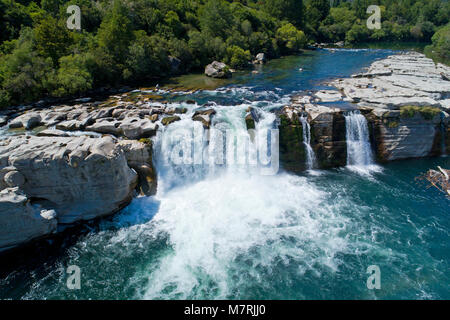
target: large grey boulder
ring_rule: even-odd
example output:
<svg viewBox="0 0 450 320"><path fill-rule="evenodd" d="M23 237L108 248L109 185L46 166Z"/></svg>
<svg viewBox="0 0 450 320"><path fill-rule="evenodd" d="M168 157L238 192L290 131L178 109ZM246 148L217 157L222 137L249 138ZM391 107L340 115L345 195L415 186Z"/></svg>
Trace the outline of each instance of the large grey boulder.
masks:
<svg viewBox="0 0 450 320"><path fill-rule="evenodd" d="M253 64L264 64L266 61L266 57L264 53L258 53L256 56L254 62L253 60Z"/></svg>
<svg viewBox="0 0 450 320"><path fill-rule="evenodd" d="M10 128L24 128L28 130L30 130L40 125L42 119L39 113L30 111L31 112L27 112L12 120L11 121L9 125Z"/></svg>
<svg viewBox="0 0 450 320"><path fill-rule="evenodd" d="M17 183L26 195L47 209L55 209L58 214L58 222L63 224L83 220L87 220L107 215L116 212L126 205L131 200L137 181L137 173L129 167L123 151L112 137L92 138L83 136L77 137L29 137L22 135L8 138L0 142L0 172L7 171L1 175L3 179L0 185L7 186Z"/></svg>
<svg viewBox="0 0 450 320"><path fill-rule="evenodd" d="M222 62L215 61L205 67L205 74L210 77L217 78L229 78L232 76L231 72L229 68L226 64Z"/></svg>
<svg viewBox="0 0 450 320"><path fill-rule="evenodd" d="M57 225L56 212L53 210L47 210L32 206L25 194L17 188L8 188L0 191L0 251L6 250L27 242L33 239L45 236L50 234L56 232Z"/></svg>

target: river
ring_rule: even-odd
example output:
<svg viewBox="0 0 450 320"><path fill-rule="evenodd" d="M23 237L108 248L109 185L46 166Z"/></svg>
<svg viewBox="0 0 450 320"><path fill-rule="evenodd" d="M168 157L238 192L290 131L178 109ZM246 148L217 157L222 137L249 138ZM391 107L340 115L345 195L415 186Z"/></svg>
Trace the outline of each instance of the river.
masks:
<svg viewBox="0 0 450 320"><path fill-rule="evenodd" d="M164 136L177 129L202 130L200 123L189 119L196 106L182 101L193 100L198 104L210 103L216 111L212 127L237 131L246 131L244 117L249 106L259 110L261 118L256 131L273 127L274 116L270 111L286 104L292 94L327 88L324 82L336 78L346 77L395 52L387 49L342 49L338 50L320 50L274 60L259 68L259 73L241 72L234 74L233 79L193 93L160 91L175 106L183 106L189 110L181 120L167 127L155 137L155 163L158 174L158 191L155 196L137 198L127 207L115 216L91 223L58 239L42 241L12 255L3 261L0 268L0 298L27 299L450 299L450 237L449 200L435 190L416 184L415 177L437 165L448 166L448 157L400 161L382 165L372 163L372 155L366 155L347 167L330 170L311 170L298 176L281 170L275 175L262 175L248 167L196 166L180 167L164 164L165 152L159 145ZM67 266L79 266L81 273L81 288L73 291L67 287ZM380 269L381 289L372 291L367 286L367 267L377 265ZM176 79L179 86L188 89L189 84L203 85L204 77L190 75ZM338 102L339 107L352 109L350 103ZM356 139L351 152L355 153L361 143ZM355 164L369 169L354 171Z"/></svg>

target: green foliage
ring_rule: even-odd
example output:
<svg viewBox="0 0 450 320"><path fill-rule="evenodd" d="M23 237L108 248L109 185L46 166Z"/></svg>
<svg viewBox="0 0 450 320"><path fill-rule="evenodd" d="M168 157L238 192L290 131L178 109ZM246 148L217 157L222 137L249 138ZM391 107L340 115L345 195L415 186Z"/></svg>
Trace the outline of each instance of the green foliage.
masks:
<svg viewBox="0 0 450 320"><path fill-rule="evenodd" d="M289 23L287 23L278 29L276 33L277 38L289 51L293 52L297 51L305 46L307 42L306 37L303 31L297 29L296 27Z"/></svg>
<svg viewBox="0 0 450 320"><path fill-rule="evenodd" d="M249 50L245 50L237 46L233 46L228 48L227 47L226 58L226 62L233 68L240 68L238 69L246 68L251 60L251 54Z"/></svg>
<svg viewBox="0 0 450 320"><path fill-rule="evenodd" d="M102 0L0 0L0 107L24 103L50 96L63 96L80 95L90 89L127 84L139 84L176 73L203 70L205 65L215 60L228 62L231 67L238 69L247 67L252 57L263 51L268 58L297 52L309 43L317 41L333 42L345 40L350 43L370 41L433 41L425 50L428 55L439 61L450 62L449 33L450 2L446 0L336 0L330 9L330 0L135 0L131 1L117 0L110 1ZM368 4L377 4L381 6L382 20L382 30L370 30L366 29L367 9ZM66 29L67 7L73 4L81 6L81 32Z"/></svg>
<svg viewBox="0 0 450 320"><path fill-rule="evenodd" d="M445 26L441 28L433 35L432 40L432 45L426 47L425 50L426 54L437 60L445 63L450 64L450 23Z"/></svg>
<svg viewBox="0 0 450 320"><path fill-rule="evenodd" d="M368 40L370 36L369 29L365 26L358 24L354 24L351 29L347 32L345 40L349 43L364 42Z"/></svg>
<svg viewBox="0 0 450 320"><path fill-rule="evenodd" d="M147 36L144 31L139 31L135 33L135 39L131 44L129 50L129 54L126 60L126 67L124 70L124 77L126 80L139 81L151 79L157 75L167 74L169 70L169 65L167 48L167 44L165 40L157 36Z"/></svg>
<svg viewBox="0 0 450 320"><path fill-rule="evenodd" d="M439 108L427 106L423 107L417 106L402 106L404 107L400 107L400 116L403 118L410 118L414 117L416 113L419 113L423 118L427 120L431 120L437 115L441 112Z"/></svg>
<svg viewBox="0 0 450 320"><path fill-rule="evenodd" d="M125 58L127 54L129 44L133 39L133 31L131 22L127 15L128 12L126 7L119 0L115 0L113 6L112 10L101 24L97 35L99 47L111 55L116 62L121 63Z"/></svg>
<svg viewBox="0 0 450 320"><path fill-rule="evenodd" d="M228 3L223 0L210 0L199 10L199 20L202 31L209 35L213 37L217 37L224 38L229 34L230 29L233 24L233 16Z"/></svg>
<svg viewBox="0 0 450 320"><path fill-rule="evenodd" d="M265 0L263 5L263 9L272 16L281 20L287 20L296 26L301 26L303 22L303 6L302 1L296 0Z"/></svg>
<svg viewBox="0 0 450 320"><path fill-rule="evenodd" d="M37 52L44 57L50 57L54 62L56 64L59 58L69 53L69 48L73 42L73 38L62 20L59 21L49 15L45 15L41 20L39 24L33 29L34 33L34 40Z"/></svg>
<svg viewBox="0 0 450 320"><path fill-rule="evenodd" d="M59 97L79 94L87 90L92 88L93 81L93 77L89 70L89 56L77 54L77 55L66 56L61 58L59 62L60 66L54 80L54 89L52 92L53 95Z"/></svg>

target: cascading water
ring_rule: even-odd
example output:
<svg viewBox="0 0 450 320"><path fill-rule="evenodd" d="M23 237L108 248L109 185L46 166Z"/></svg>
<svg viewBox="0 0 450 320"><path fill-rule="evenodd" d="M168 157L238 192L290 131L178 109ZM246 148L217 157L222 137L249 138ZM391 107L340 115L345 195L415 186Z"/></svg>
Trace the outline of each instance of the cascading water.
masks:
<svg viewBox="0 0 450 320"><path fill-rule="evenodd" d="M369 136L369 132L366 118L358 111L351 111L345 114L346 128L347 156L347 167L366 174L368 170L375 170L379 168L374 163L373 156Z"/></svg>
<svg viewBox="0 0 450 320"><path fill-rule="evenodd" d="M337 252L347 251L347 242L340 232L347 224L347 219L339 214L319 205L327 195L307 182L306 178L284 174L262 175L251 162L241 165L229 163L233 155L224 150L226 164L218 164L214 161L201 165L180 166L176 164L164 165L163 158L174 154L170 149L158 149L156 145L182 127L187 134L182 140L189 145L194 143L187 137L191 134L201 138L205 133L200 123L191 120L189 111L181 120L165 128L157 138L158 142L155 146L157 171L159 175L158 193L153 200L147 200L149 208L154 206L154 200L158 201L158 212L148 225L147 229L152 238L167 237L168 248L158 255L159 259L152 258L147 267L138 277L148 278L148 286L136 296L147 299L162 298L232 298L239 290L243 296L252 297L252 283L266 286L272 277L271 269L280 263L288 265L294 260L297 266L285 278L300 276L309 270L316 273L326 270L336 270L339 263L335 258ZM230 130L237 136L243 136L242 140L236 139L236 157L239 149L244 150L251 142L244 119L248 104L229 107L216 105L212 128L222 131ZM275 115L261 107L255 130L257 149L266 151L269 147L263 138L274 125ZM210 140L205 143L198 138L197 144L209 149L222 143L228 147L228 142ZM129 212L141 212L146 202L130 206ZM305 141L311 141L307 132ZM209 156L211 152L204 152Z"/></svg>
<svg viewBox="0 0 450 320"><path fill-rule="evenodd" d="M308 170L310 170L314 168L316 164L316 157L314 152L311 146L311 130L310 125L306 117L302 116L301 115L300 120L302 124L303 132L303 142L305 146L306 152L306 166Z"/></svg>

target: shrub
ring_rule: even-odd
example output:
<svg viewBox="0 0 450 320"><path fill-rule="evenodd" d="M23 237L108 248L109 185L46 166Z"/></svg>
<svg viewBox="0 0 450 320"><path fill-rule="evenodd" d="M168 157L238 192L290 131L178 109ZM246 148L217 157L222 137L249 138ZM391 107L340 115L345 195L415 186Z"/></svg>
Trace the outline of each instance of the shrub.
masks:
<svg viewBox="0 0 450 320"><path fill-rule="evenodd" d="M307 43L306 37L302 30L298 30L293 24L287 23L281 27L277 30L276 35L277 38L281 43L288 51L293 52L297 51L300 49L305 47Z"/></svg>
<svg viewBox="0 0 450 320"><path fill-rule="evenodd" d="M439 108L427 106L423 107L415 106L402 106L404 107L400 107L400 116L403 118L410 118L414 117L416 113L420 113L421 116L426 120L431 120L442 111Z"/></svg>
<svg viewBox="0 0 450 320"><path fill-rule="evenodd" d="M249 50L245 50L237 46L234 46L227 48L227 54L226 62L233 68L241 69L246 68L251 60L251 55Z"/></svg>

